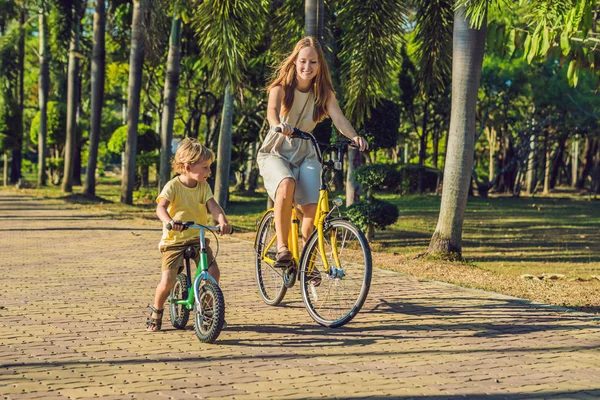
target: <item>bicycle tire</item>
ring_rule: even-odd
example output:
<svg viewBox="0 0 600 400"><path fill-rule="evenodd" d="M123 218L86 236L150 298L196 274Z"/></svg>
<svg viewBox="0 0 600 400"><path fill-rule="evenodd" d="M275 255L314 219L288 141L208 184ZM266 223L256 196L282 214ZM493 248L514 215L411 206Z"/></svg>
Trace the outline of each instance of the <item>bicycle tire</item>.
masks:
<svg viewBox="0 0 600 400"><path fill-rule="evenodd" d="M324 231L325 243L325 252L330 266L335 266L332 254L332 237L336 238L335 242L341 266L340 270L325 272L318 244L318 236L316 230L310 237L301 258L300 279L303 300L310 316L321 325L333 328L340 327L351 321L361 309L368 295L372 274L372 260L370 247L362 231L349 221L340 219L330 221ZM309 270L311 262L314 266L312 271Z"/></svg>
<svg viewBox="0 0 600 400"><path fill-rule="evenodd" d="M275 234L274 219L274 211L267 212L261 221L257 231L256 244L255 266L256 278L259 292L263 300L267 305L276 306L282 301L287 291L283 278L283 270L280 268L276 268L263 261L262 256L265 251L265 247L271 240ZM267 252L274 260L277 249L275 243Z"/></svg>
<svg viewBox="0 0 600 400"><path fill-rule="evenodd" d="M219 286L210 281L206 281L198 290L199 296L194 305L194 328L196 335L201 342L206 343L213 343L218 337L223 327L225 320L225 306L224 297ZM198 308L199 304L201 309Z"/></svg>
<svg viewBox="0 0 600 400"><path fill-rule="evenodd" d="M170 305L170 320L173 327L177 329L184 329L189 319L190 310L184 305L172 302ZM180 300L186 300L188 296L188 291L187 278L185 274L177 274L176 282L173 288L170 292L170 298L175 301Z"/></svg>

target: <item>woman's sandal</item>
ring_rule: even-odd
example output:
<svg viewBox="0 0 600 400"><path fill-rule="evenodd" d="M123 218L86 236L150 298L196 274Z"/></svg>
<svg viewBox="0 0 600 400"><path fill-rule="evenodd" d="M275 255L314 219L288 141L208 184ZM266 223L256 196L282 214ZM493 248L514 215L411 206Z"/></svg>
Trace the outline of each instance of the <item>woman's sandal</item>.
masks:
<svg viewBox="0 0 600 400"><path fill-rule="evenodd" d="M148 305L148 306L152 311L152 312L146 323L146 330L150 332L156 332L161 330L162 322L162 320L164 309L157 309L153 306L152 305ZM158 317L153 319L152 314L152 313L156 313Z"/></svg>
<svg viewBox="0 0 600 400"><path fill-rule="evenodd" d="M280 267L287 268L291 264L293 260L293 256L292 254L287 247L282 247L282 250L277 251L276 255L276 259L274 265L274 267Z"/></svg>

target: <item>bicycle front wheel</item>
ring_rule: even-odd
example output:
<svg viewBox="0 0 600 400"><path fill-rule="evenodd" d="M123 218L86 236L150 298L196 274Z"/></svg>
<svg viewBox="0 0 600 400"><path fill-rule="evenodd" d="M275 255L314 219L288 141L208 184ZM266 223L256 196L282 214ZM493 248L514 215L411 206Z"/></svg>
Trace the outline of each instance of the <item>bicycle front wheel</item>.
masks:
<svg viewBox="0 0 600 400"><path fill-rule="evenodd" d="M218 285L210 281L206 281L199 290L199 299L196 300L194 307L194 327L196 335L201 342L206 343L213 343L217 338L222 330L225 319L225 304L222 292Z"/></svg>
<svg viewBox="0 0 600 400"><path fill-rule="evenodd" d="M334 328L342 326L352 320L360 310L366 300L370 286L372 271L372 262L370 246L363 233L354 225L350 222L345 220L332 220L324 231L324 255L319 249L318 234L314 233L309 239L301 260L300 279L303 299L310 316L321 325ZM329 268L323 265L323 255L327 260Z"/></svg>
<svg viewBox="0 0 600 400"><path fill-rule="evenodd" d="M264 302L269 305L274 306L278 305L285 296L287 289L285 286L283 278L283 269L272 267L276 256L277 248L275 237L274 213L271 209L262 219L257 232L256 245L256 276L259 292Z"/></svg>

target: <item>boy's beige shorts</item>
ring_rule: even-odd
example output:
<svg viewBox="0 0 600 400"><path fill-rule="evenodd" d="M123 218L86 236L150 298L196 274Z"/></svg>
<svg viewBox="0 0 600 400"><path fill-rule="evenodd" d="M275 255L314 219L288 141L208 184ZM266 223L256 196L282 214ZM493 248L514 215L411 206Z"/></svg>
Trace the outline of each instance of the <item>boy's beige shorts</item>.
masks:
<svg viewBox="0 0 600 400"><path fill-rule="evenodd" d="M191 245L195 247L196 251L196 256L194 260L197 267L199 260L199 247L199 239L198 238L179 245L161 246L159 249L162 255L162 265L161 270L164 271L176 268L178 270L184 266L184 249ZM210 242L208 238L205 238L206 248L207 248L208 262L210 263L213 258L213 252L209 245Z"/></svg>

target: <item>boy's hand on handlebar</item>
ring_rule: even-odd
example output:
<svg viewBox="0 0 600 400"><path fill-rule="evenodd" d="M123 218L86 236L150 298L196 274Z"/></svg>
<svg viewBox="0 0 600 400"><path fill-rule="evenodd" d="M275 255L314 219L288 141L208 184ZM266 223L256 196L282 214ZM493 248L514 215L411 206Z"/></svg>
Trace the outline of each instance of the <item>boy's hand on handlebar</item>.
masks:
<svg viewBox="0 0 600 400"><path fill-rule="evenodd" d="M226 222L223 223L219 224L218 223L219 231L219 235L224 236L222 235L228 234L232 234L233 230L233 226Z"/></svg>
<svg viewBox="0 0 600 400"><path fill-rule="evenodd" d="M179 232L183 231L185 228L185 227L180 220L173 220L169 223L171 227L171 230Z"/></svg>
<svg viewBox="0 0 600 400"><path fill-rule="evenodd" d="M275 127L275 131L280 133L285 136L289 136L293 134L294 130L292 126L290 124L286 123L281 123Z"/></svg>
<svg viewBox="0 0 600 400"><path fill-rule="evenodd" d="M352 140L357 146L360 151L364 151L368 150L368 144L366 140L363 137L359 136L355 136Z"/></svg>

